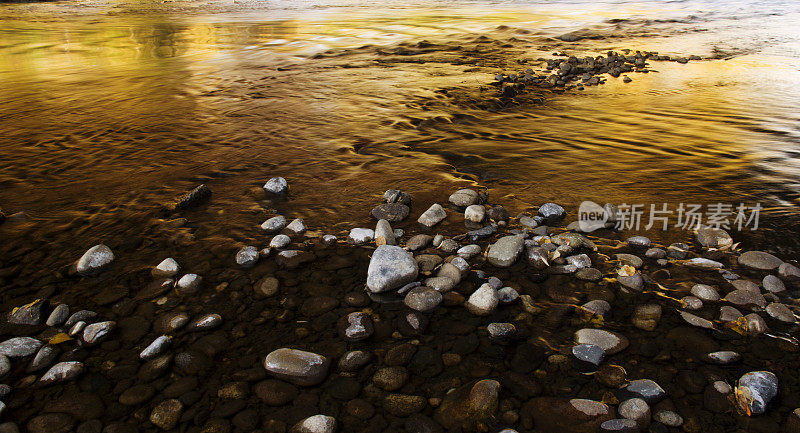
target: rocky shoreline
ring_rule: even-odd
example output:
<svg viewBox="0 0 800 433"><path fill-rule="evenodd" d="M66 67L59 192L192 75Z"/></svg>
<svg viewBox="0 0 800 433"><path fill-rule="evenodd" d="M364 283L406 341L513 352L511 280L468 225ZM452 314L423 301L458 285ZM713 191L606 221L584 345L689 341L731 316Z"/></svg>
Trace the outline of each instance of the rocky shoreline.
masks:
<svg viewBox="0 0 800 433"><path fill-rule="evenodd" d="M184 432L379 432L494 431L655 432L800 431L797 322L800 271L795 263L761 251L740 252L725 230L704 228L685 242L662 246L641 235L623 238L611 228L581 234L566 209L555 203L542 203L535 214L512 216L484 190L460 189L438 203L416 203L409 193L392 188L369 213L377 222L375 228L358 227L338 236L310 231L301 219L275 214L259 224L264 235L242 246L208 253L208 262L191 269L174 257L152 257L151 268L122 273L116 265L123 257L101 242L73 263L58 287L79 282L96 291L67 303L55 288L44 298L32 298L7 313L0 344L0 433L177 431ZM180 227L213 196L203 184L170 206L165 223ZM265 198L291 202L289 182L276 176L262 187ZM464 222L464 232L436 233L444 220Z"/></svg>

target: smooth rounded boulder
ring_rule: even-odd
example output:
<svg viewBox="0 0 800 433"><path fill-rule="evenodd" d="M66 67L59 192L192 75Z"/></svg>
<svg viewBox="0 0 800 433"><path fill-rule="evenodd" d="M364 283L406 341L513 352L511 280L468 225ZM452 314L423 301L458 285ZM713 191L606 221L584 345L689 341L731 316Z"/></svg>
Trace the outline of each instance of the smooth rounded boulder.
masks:
<svg viewBox="0 0 800 433"><path fill-rule="evenodd" d="M487 259L491 264L497 267L508 267L514 264L524 249L524 241L522 237L514 235L510 235L499 239L499 240L489 247Z"/></svg>
<svg viewBox="0 0 800 433"><path fill-rule="evenodd" d="M328 374L330 364L330 360L326 357L321 355L296 349L284 348L280 348L269 353L266 357L264 363L265 369L275 377L286 380L292 383L303 386L313 386L318 384L325 380Z"/></svg>
<svg viewBox="0 0 800 433"><path fill-rule="evenodd" d="M367 277L367 287L371 293L380 293L399 288L415 280L418 274L418 266L411 253L398 246L386 245L380 245L375 250L370 260Z"/></svg>
<svg viewBox="0 0 800 433"><path fill-rule="evenodd" d="M98 274L106 267L114 261L114 255L109 247L103 244L99 244L86 251L78 261L76 267L78 274L85 276L93 276Z"/></svg>

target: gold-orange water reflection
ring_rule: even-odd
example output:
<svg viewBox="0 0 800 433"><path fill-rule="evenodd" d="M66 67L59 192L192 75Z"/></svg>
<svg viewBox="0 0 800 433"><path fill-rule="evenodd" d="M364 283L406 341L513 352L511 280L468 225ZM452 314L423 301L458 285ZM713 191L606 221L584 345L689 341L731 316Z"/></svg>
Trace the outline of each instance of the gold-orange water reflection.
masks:
<svg viewBox="0 0 800 433"><path fill-rule="evenodd" d="M723 8L702 3L555 3L541 6L516 3L400 6L370 3L162 3L81 1L74 3L4 5L0 26L0 203L7 212L23 210L35 218L67 224L77 216L104 215L111 221L124 221L126 212L145 212L204 180L215 191L211 211L198 219L226 216L219 232L240 240L257 234L260 206L245 193L271 175L282 175L291 181L293 196L283 211L306 218L309 225L334 229L369 223L368 212L386 188L398 187L414 192L417 214L461 184L488 186L492 200L518 212L547 200L562 203L573 211L582 200L623 203L762 202L772 214L792 217L773 221L772 230L783 230L796 215L800 186L797 120L798 36L786 23L798 15L796 6L779 3L774 18L759 16L755 3L745 3L736 18ZM613 79L602 86L547 95L543 105L519 105L496 112L465 103L453 95L489 100L498 96L489 84L496 72L519 70L521 58L536 66L556 50L584 56L626 48L729 58L677 64L653 61L655 72L634 75L630 85ZM423 40L442 48L421 54L405 53ZM568 43L552 37L574 31L586 38ZM683 233L653 234L678 240ZM786 238L786 248L796 248L793 238Z"/></svg>

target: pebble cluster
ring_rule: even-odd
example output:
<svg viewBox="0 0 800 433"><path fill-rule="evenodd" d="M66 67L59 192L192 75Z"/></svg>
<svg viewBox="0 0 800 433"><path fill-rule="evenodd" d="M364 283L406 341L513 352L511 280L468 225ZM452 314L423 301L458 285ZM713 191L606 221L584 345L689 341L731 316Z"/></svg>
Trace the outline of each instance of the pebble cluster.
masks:
<svg viewBox="0 0 800 433"><path fill-rule="evenodd" d="M615 78L623 76L623 82L628 83L633 80L625 73L648 73L648 61L672 61L684 64L691 60L700 60L700 56L682 57L672 57L654 52L645 52L624 50L623 54L609 50L605 55L581 57L555 54L563 58L548 59L542 58L538 59L546 68L542 71L537 72L530 68L512 73L496 75L494 84L498 87L502 97L509 98L516 96L526 85L541 88L577 88L581 90L586 86L592 86L601 84L605 82L603 75L607 74Z"/></svg>
<svg viewBox="0 0 800 433"><path fill-rule="evenodd" d="M794 380L781 365L764 360L796 355L800 348L796 334L800 268L764 251L738 251L729 233L717 228L700 228L690 242L662 246L641 235L617 241L612 229L585 235L574 222L561 227L569 213L557 203L545 203L513 219L503 206L490 203L486 190L456 190L445 203L426 205L414 222L405 222L412 213L412 195L393 188L371 212L376 228L354 227L341 239L331 234L309 237L303 219L273 215L259 226L268 238L230 252L233 280L210 288L201 273L186 273L175 258L164 258L149 270L150 282L135 293L120 316L144 309L153 324L125 318L118 323L88 309L72 312L68 305L37 298L8 312L6 334L17 333L0 343L0 377L12 385L0 385L0 433L20 432L19 421L28 432L237 431L327 433L339 431L544 431L608 432L727 431L756 428L760 431L799 431L800 415L796 398L777 399ZM91 248L73 264L77 278L95 278L112 270L117 256L102 243ZM17 419L14 412L36 397L29 390L58 390L33 417ZM204 185L178 201L177 210L191 209L212 196ZM716 429L681 403L681 398L699 402L702 413L725 420L726 429ZM273 177L263 187L266 194L285 200L290 192L287 180ZM462 219L467 231L451 237L433 232L444 221ZM213 310L216 294L229 292L233 314ZM698 370L672 370L670 362L692 362ZM297 292L299 274L309 275L308 293ZM664 340L687 350L681 354L662 349ZM229 291L243 281L251 281L249 291ZM95 353L120 353L114 360L96 358ZM613 225L615 207L608 203L609 225ZM642 367L630 359L644 360L658 368ZM181 304L195 304L190 316ZM344 269L359 269L352 278ZM781 426L773 421L781 410Z"/></svg>

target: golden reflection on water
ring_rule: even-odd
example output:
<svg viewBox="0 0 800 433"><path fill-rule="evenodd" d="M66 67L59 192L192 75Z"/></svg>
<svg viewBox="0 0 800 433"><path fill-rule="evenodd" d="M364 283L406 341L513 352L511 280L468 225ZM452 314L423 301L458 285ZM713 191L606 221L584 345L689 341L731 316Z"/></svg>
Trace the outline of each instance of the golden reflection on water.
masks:
<svg viewBox="0 0 800 433"><path fill-rule="evenodd" d="M545 104L492 112L454 103L440 91L459 87L489 100L495 96L487 85L498 69L479 56L465 64L452 61L470 57L456 49L428 56L424 62L389 62L374 46L390 51L399 43L426 40L452 47L474 47L479 34L500 42L488 52L507 53L503 71L519 70L518 57L534 60L564 49L583 55L625 48L657 50L663 53L710 54L709 32L693 32L695 24L639 22L602 25L606 19L642 16L671 17L680 13L673 7L632 4L609 8L522 7L518 6L402 9L368 6L347 10L301 11L260 9L252 2L240 7L219 3L197 11L194 4L84 3L11 6L0 24L0 130L7 139L0 146L0 199L5 207L57 219L60 212L135 198L142 203L159 203L200 181L210 182L220 206L235 206L245 185L253 186L272 173L284 174L293 184L293 210L320 224L363 222L376 197L389 187L402 187L416 193L421 203L444 200L445 192L465 183L485 185L515 212L548 200L574 207L587 197L600 202L766 201L792 213L800 190L800 169L795 156L798 89L792 85L800 76L792 58L755 55L683 64L655 62L650 74L633 74L634 81L626 86L614 79L600 87L548 96ZM582 27L628 37L563 43L550 37ZM252 221L231 217L231 224L247 227ZM332 49L332 56L314 58Z"/></svg>

